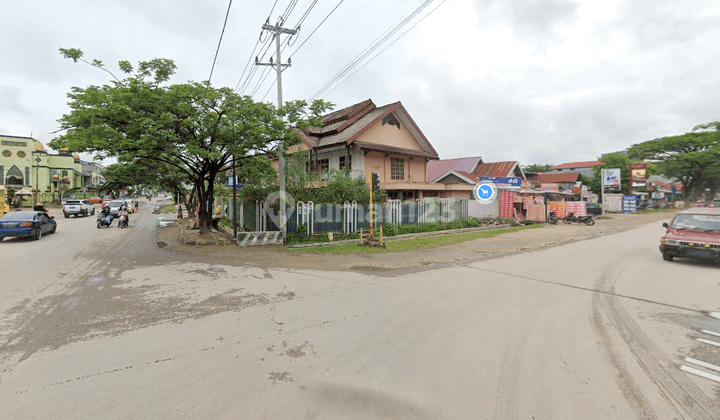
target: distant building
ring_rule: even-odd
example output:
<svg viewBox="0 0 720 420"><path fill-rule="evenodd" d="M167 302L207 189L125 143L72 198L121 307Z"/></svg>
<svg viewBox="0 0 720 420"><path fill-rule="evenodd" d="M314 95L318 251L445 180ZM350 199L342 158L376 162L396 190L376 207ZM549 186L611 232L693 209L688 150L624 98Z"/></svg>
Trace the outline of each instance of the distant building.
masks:
<svg viewBox="0 0 720 420"><path fill-rule="evenodd" d="M593 166L603 165L601 161L584 161L582 162L574 162L566 163L558 165L552 167L545 173L550 174L564 173L573 172L577 172L582 176L589 177L593 176Z"/></svg>
<svg viewBox="0 0 720 420"><path fill-rule="evenodd" d="M33 196L23 197L22 205L27 206L32 204L36 195L38 202L49 202L57 199L59 194L68 189L96 186L103 182L100 173L103 167L95 162L82 162L77 154L62 149L58 154L49 154L38 140L28 137L0 135L0 184L15 190L25 189L33 192ZM88 185L84 183L86 172L88 176ZM94 178L91 174L97 174Z"/></svg>

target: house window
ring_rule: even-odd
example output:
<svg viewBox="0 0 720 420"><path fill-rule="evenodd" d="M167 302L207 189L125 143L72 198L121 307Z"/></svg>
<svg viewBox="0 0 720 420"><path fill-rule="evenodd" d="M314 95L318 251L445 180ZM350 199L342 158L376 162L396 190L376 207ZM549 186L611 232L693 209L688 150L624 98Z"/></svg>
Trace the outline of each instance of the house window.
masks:
<svg viewBox="0 0 720 420"><path fill-rule="evenodd" d="M327 158L325 159L319 159L317 162L317 169L318 173L324 173L328 171L329 169L329 159Z"/></svg>
<svg viewBox="0 0 720 420"><path fill-rule="evenodd" d="M344 156L340 156L339 161L339 169L342 170L340 171L345 170L346 162L346 157ZM351 158L349 159L348 160L348 170L352 171L352 158Z"/></svg>
<svg viewBox="0 0 720 420"><path fill-rule="evenodd" d="M404 159L396 158L391 158L391 179L404 180Z"/></svg>

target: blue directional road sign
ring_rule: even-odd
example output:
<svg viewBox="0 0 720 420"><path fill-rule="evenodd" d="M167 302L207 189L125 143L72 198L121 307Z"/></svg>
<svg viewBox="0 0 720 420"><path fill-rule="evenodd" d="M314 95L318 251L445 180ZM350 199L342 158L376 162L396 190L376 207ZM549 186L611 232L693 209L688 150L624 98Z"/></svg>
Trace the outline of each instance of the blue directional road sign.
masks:
<svg viewBox="0 0 720 420"><path fill-rule="evenodd" d="M479 202L483 204L488 204L494 201L497 197L497 187L493 183L489 182L481 182L476 184L473 191L475 199Z"/></svg>

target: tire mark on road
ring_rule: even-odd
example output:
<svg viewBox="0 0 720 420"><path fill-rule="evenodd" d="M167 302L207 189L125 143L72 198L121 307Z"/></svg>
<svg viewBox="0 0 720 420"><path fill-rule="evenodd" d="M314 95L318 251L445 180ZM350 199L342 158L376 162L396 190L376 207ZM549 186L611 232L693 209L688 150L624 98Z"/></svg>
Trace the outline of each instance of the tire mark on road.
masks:
<svg viewBox="0 0 720 420"><path fill-rule="evenodd" d="M615 285L626 267L636 259L636 255L632 254L627 256L621 264L614 262L596 279L595 287L604 292L596 294L593 299L593 325L598 326L600 311L606 315L611 324L626 344L638 364L657 387L664 398L675 409L678 416L682 413L694 413L700 410L707 413L717 412L718 407L712 399L708 397L693 382L677 369L674 363L668 359L634 321L624 308L615 294ZM623 377L618 384L632 407L650 411L646 399L626 388L633 383L623 383ZM608 339L607 346L611 360L616 357L616 351ZM621 366L616 366L624 377L630 378L628 372ZM599 332L604 331L601 326Z"/></svg>

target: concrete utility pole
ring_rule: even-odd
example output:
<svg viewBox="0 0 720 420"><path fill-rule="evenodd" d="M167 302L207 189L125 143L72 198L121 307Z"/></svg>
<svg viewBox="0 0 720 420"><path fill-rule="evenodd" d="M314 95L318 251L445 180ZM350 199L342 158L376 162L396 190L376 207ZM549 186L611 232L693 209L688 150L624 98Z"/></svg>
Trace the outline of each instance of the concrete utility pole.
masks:
<svg viewBox="0 0 720 420"><path fill-rule="evenodd" d="M271 25L266 22L261 29L273 32L276 43L276 61L274 64L271 58L269 63L260 63L256 56L256 65L267 65L276 67L277 77L278 103L278 109L283 106L282 89L282 73L283 69L291 66L290 59L287 64L282 64L281 57L281 49L280 34L296 35L297 30L282 28L283 20L279 19L277 25ZM286 188L284 139L280 139L278 148L280 189L279 193L280 197L280 212L279 216L284 242L287 235L286 216Z"/></svg>

